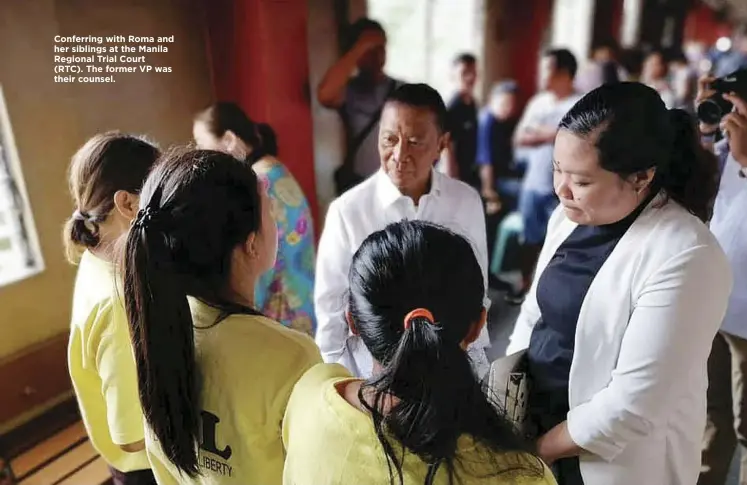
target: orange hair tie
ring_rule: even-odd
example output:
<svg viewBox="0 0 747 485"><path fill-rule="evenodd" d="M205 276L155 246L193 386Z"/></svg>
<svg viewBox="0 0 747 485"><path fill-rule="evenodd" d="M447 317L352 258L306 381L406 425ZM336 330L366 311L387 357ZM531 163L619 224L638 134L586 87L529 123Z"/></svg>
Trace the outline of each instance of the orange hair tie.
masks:
<svg viewBox="0 0 747 485"><path fill-rule="evenodd" d="M404 321L404 327L407 331L411 326L412 321L414 318L421 317L426 319L430 324L434 324L435 320L433 314L428 310L423 308L419 308L410 312L405 316Z"/></svg>

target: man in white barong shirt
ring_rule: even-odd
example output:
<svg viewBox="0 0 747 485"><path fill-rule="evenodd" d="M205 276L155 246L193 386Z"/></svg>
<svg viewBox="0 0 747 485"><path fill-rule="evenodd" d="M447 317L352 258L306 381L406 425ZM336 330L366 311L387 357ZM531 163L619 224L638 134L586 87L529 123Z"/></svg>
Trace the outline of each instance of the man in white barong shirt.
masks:
<svg viewBox="0 0 747 485"><path fill-rule="evenodd" d="M486 281L485 306L489 308L487 293L487 246L484 210L480 195L466 184L438 172L432 168L449 139L445 129L446 108L439 94L429 86L422 84L405 84L394 91L387 99L382 112L378 140L381 169L367 180L344 194L330 205L318 249L315 286L315 308L318 324L316 340L325 362L341 364L357 377L370 378L373 370L373 358L358 337L352 334L345 319L349 268L354 254L366 237L392 223L406 219L427 221L441 225L465 237L472 245ZM490 345L487 331L484 327L481 335L468 349L476 372L481 378L489 367L484 348Z"/></svg>

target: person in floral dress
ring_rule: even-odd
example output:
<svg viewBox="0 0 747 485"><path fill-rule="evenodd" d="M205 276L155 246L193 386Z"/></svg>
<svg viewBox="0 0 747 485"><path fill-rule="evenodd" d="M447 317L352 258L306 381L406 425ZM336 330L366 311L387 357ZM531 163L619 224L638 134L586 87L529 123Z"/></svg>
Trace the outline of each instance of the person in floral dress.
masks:
<svg viewBox="0 0 747 485"><path fill-rule="evenodd" d="M285 325L313 336L316 328L313 298L315 259L315 240L310 206L299 184L284 164L277 159L277 145L274 132L269 125L252 121L235 103L219 102L199 113L194 119L193 132L196 143L200 148L223 151L250 163L267 190L278 228L278 251L275 266L260 278L255 291L255 307L265 315Z"/></svg>

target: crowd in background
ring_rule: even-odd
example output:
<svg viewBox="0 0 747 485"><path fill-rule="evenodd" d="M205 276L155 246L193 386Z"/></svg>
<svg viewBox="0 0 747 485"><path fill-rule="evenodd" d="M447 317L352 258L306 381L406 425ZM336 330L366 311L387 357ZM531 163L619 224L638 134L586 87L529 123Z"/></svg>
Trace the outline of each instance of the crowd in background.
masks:
<svg viewBox="0 0 747 485"><path fill-rule="evenodd" d="M621 49L615 41L602 42L594 46L588 60L578 60L566 49L547 50L540 65L539 92L531 98L522 111L518 109L518 92L532 92L535 86L519 86L514 80L506 79L498 82L492 87L483 107L479 107L475 90L478 68L477 58L470 54L463 54L454 59L454 74L457 86L456 93L448 103L451 138L451 145L438 168L478 189L483 197L488 218L488 246L492 254L497 228L503 218L518 210L521 216L523 232L518 264L522 277L518 287L491 273L492 287L508 292L505 299L512 303L520 303L531 283L531 277L550 214L557 204L550 175L552 146L560 117L583 95L604 84L629 81L641 82L655 89L668 108L679 108L694 114L698 78L709 73L718 78L747 67L747 28L741 27L735 31L731 49L725 53L713 47L707 51L689 48L689 56L680 48ZM539 136L527 136L526 131L533 124L547 127L547 133L538 128Z"/></svg>

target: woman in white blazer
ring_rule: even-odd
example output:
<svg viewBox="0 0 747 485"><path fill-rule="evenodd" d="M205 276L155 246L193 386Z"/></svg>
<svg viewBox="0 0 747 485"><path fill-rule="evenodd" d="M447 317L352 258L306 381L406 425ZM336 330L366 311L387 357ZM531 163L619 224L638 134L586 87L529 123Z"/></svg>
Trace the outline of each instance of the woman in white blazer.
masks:
<svg viewBox="0 0 747 485"><path fill-rule="evenodd" d="M698 476L701 445L705 424L707 378L706 365L711 343L723 317L731 287L730 269L721 249L705 224L716 189L717 162L700 147L695 127L685 111L667 110L655 90L635 82L601 86L581 99L562 120L554 150L554 187L561 204L549 222L548 234L538 262L535 281L523 305L507 353L527 349L531 387L528 410L540 433L537 445L540 456L551 465L561 485L695 485Z"/></svg>

